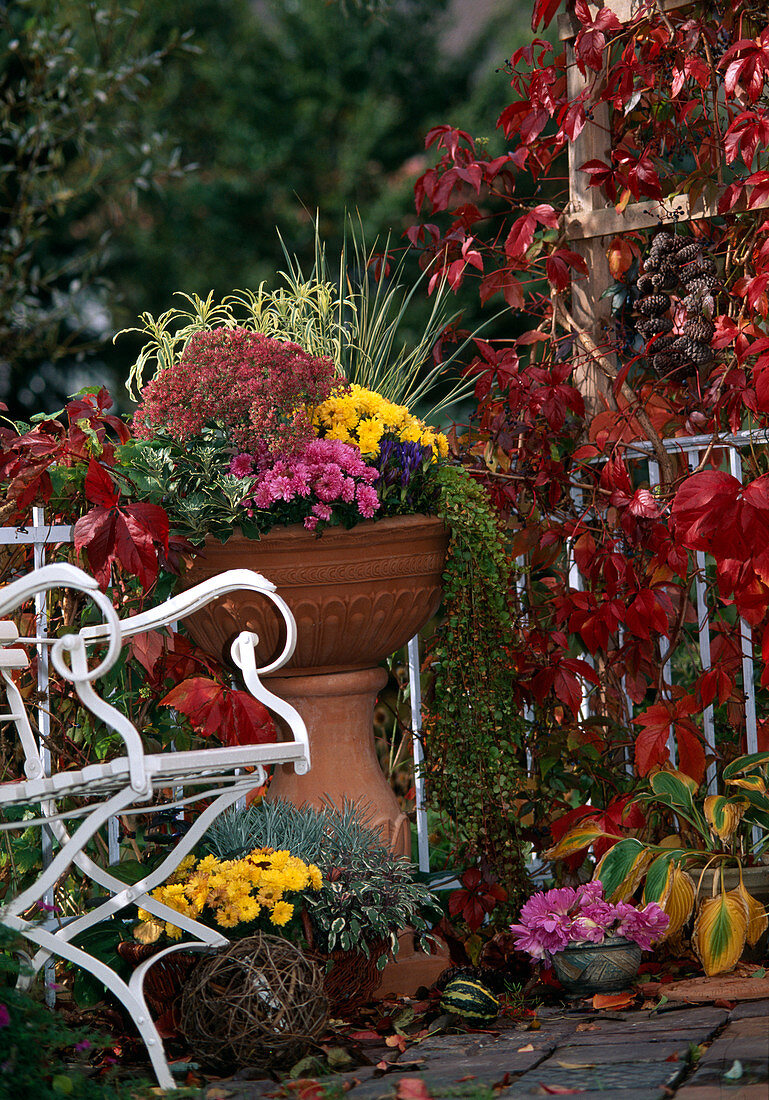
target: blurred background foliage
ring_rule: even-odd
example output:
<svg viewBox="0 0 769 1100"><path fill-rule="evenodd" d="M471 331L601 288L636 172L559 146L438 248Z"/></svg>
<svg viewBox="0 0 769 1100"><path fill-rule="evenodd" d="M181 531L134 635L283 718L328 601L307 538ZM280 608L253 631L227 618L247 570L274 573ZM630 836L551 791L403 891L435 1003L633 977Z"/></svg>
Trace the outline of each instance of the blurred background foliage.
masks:
<svg viewBox="0 0 769 1100"><path fill-rule="evenodd" d="M308 267L313 255L315 211L331 257L341 249L345 209L358 209L369 242L391 231L396 245L414 218L413 183L426 166L423 137L431 126L449 120L497 148L496 118L510 96L508 78L497 70L528 34L529 6L522 0L501 4L454 0L379 0L378 4L308 0L167 0L124 6L114 0L18 0L0 10L0 398L17 417L60 408L64 396L86 384L104 383L124 402L122 383L135 350L128 337L113 348L111 336L145 310L158 313L173 305L173 291L223 293L269 280L284 263L278 234Z"/></svg>

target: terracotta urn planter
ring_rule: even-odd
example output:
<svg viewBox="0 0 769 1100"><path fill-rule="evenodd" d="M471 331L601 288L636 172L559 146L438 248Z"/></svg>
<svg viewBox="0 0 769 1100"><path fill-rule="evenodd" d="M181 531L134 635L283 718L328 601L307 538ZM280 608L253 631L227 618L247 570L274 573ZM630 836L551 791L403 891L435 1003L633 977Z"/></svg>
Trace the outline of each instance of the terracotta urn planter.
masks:
<svg viewBox="0 0 769 1100"><path fill-rule="evenodd" d="M441 520L426 516L401 516L359 524L351 529L329 528L319 538L299 525L274 529L257 541L236 533L225 543L209 538L184 575L189 587L228 568L252 568L273 582L294 613L298 632L298 644L289 665L269 677L270 688L297 708L309 729L312 766L307 776L296 776L290 766L278 766L270 786L270 796L319 806L325 798L340 806L345 798L366 807L370 818L396 853L410 854L410 826L379 766L373 739L373 707L388 674L378 663L404 645L438 609L448 534ZM230 643L241 629L251 629L259 636L258 663L266 666L282 648L282 623L267 602L247 592L233 592L186 620L191 635L202 648L219 658L227 657Z"/></svg>

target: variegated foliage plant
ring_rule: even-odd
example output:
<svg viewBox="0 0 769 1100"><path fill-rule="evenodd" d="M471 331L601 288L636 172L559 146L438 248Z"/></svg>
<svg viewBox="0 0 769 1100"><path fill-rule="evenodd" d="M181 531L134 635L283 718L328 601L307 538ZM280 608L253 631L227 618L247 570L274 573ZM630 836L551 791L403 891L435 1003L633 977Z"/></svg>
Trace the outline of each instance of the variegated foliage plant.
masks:
<svg viewBox="0 0 769 1100"><path fill-rule="evenodd" d="M690 930L691 943L709 976L733 969L747 944L753 947L768 927L767 909L744 887L743 868L761 863L761 855L769 846L769 751L740 756L722 770L725 794L705 795L691 777L679 771L659 770L650 777L650 791L637 801L671 811L678 831L655 844L638 837L619 838L598 862L593 876L602 882L606 898L614 902L629 899L642 889L642 902L657 902L671 919L664 939L671 939ZM585 823L570 830L546 854L549 859L566 858L602 839L615 839L593 824ZM727 868L738 868L738 886L727 889L724 873ZM704 871L713 871L707 888L703 887Z"/></svg>

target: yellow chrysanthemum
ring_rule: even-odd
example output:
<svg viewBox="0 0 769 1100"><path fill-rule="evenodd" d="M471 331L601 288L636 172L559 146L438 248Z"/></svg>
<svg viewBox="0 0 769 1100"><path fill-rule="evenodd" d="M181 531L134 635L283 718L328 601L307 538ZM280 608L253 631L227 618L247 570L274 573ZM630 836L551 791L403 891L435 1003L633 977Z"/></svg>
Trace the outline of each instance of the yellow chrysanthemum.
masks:
<svg viewBox="0 0 769 1100"><path fill-rule="evenodd" d="M213 855L208 855L199 862L197 869L199 873L211 873L218 869L219 865L219 860Z"/></svg>
<svg viewBox="0 0 769 1100"><path fill-rule="evenodd" d="M196 857L191 854L187 854L181 861L172 875L169 879L169 883L178 883L184 880L186 876L196 862Z"/></svg>
<svg viewBox="0 0 769 1100"><path fill-rule="evenodd" d="M277 926L283 926L290 920L293 915L294 909L293 905L284 901L278 901L274 907L270 915L270 919L273 924Z"/></svg>
<svg viewBox="0 0 769 1100"><path fill-rule="evenodd" d="M322 875L318 867L311 863L308 867L309 876L310 880L310 884L313 890L319 890L323 884Z"/></svg>

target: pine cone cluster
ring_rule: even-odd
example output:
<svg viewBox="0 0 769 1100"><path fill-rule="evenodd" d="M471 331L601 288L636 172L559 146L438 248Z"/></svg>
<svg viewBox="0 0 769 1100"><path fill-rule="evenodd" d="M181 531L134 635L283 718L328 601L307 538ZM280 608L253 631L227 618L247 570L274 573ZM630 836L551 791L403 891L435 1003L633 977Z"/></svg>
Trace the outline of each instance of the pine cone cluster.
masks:
<svg viewBox="0 0 769 1100"><path fill-rule="evenodd" d="M649 348L649 364L656 373L683 381L705 368L713 359L711 343L715 328L710 318L714 310L714 298L718 285L715 263L705 252L703 242L677 236L666 230L661 230L654 236L637 285L640 297L636 307L640 317L635 327L645 340L653 342ZM672 334L673 321L670 315L671 291L678 291L687 315L682 334Z"/></svg>

